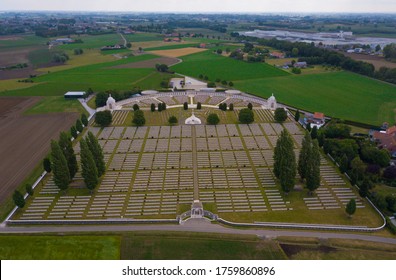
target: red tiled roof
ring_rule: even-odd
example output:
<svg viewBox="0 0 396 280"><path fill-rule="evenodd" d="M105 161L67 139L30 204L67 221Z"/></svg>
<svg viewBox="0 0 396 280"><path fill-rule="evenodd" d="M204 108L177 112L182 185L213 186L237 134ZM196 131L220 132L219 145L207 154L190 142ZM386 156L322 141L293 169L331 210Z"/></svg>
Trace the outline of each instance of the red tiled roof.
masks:
<svg viewBox="0 0 396 280"><path fill-rule="evenodd" d="M376 131L373 134L373 138L379 141L382 147L386 149L392 153L396 151L396 135L392 135L385 133L383 133Z"/></svg>
<svg viewBox="0 0 396 280"><path fill-rule="evenodd" d="M396 126L391 126L393 127L389 127L386 131L386 133L390 135L396 133Z"/></svg>
<svg viewBox="0 0 396 280"><path fill-rule="evenodd" d="M313 116L315 119L324 119L324 114L319 112L315 112Z"/></svg>

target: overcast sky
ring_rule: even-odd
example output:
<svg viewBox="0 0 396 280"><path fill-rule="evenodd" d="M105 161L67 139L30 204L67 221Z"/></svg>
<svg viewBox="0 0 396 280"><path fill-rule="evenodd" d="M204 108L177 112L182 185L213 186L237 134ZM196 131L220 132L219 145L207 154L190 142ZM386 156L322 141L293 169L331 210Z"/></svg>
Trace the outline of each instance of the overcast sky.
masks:
<svg viewBox="0 0 396 280"><path fill-rule="evenodd" d="M137 11L154 12L253 12L257 13L276 12L345 12L349 13L364 12L374 13L377 12L396 13L396 0L329 0L325 1L317 0L0 0L0 10L45 10L68 11L114 11L133 12Z"/></svg>

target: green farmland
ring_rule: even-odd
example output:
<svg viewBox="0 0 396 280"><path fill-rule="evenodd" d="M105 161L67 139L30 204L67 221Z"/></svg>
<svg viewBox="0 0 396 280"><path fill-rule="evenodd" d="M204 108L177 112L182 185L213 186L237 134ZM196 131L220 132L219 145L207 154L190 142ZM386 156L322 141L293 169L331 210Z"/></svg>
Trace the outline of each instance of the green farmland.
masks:
<svg viewBox="0 0 396 280"><path fill-rule="evenodd" d="M304 75L291 75L284 71L263 63L247 63L214 54L208 51L182 57L183 62L171 68L178 73L196 77L201 74L208 77L211 82L218 78L222 80L233 81L235 88L267 99L273 92L279 102L308 111L320 111L329 116L375 125L379 125L385 122L393 123L396 119L396 87L382 82L349 72L315 73Z"/></svg>
<svg viewBox="0 0 396 280"><path fill-rule="evenodd" d="M214 81L218 78L222 80L230 81L243 80L284 76L288 76L289 74L270 65L261 63L249 63L228 58L220 55L214 54L210 51L203 52L182 57L183 63L181 63L171 67L171 69L178 73L184 74L188 76L197 77L201 74L205 76L208 76L209 80Z"/></svg>
<svg viewBox="0 0 396 280"><path fill-rule="evenodd" d="M284 77L252 80L236 81L234 86L242 90L256 95L262 97L269 97L273 92L279 102L310 111L319 111L323 112L327 115L368 124L379 125L386 121L390 123L394 123L396 114L395 110L396 106L396 87L391 85L349 72L340 72L315 74L299 76L295 75Z"/></svg>

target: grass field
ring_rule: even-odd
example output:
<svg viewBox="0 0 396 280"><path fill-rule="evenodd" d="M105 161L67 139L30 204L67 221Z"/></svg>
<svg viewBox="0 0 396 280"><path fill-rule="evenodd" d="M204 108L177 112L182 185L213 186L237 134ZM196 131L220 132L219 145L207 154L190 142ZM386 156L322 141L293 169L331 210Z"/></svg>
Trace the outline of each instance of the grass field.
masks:
<svg viewBox="0 0 396 280"><path fill-rule="evenodd" d="M112 66L154 58L157 56L151 55L143 55L105 63L101 63L72 68L62 71L51 72L47 74L38 77L34 79L36 85L25 89L21 89L10 91L0 93L0 95L29 96L59 96L70 90L85 90L90 87L97 91L113 89L127 90L137 83L136 82L146 77L156 71L153 69L111 69ZM160 81L157 82L159 86Z"/></svg>
<svg viewBox="0 0 396 280"><path fill-rule="evenodd" d="M57 48L65 50L72 50L78 48L87 49L100 48L107 45L123 44L123 40L119 34L112 33L114 34L94 35L90 35L72 36L72 39L81 39L84 43L66 44L62 45L57 47Z"/></svg>
<svg viewBox="0 0 396 280"><path fill-rule="evenodd" d="M277 239L281 247L289 259L298 260L394 260L396 257L395 251L396 247L395 245L378 243L356 240L337 239L321 240L314 238L304 238L282 237Z"/></svg>
<svg viewBox="0 0 396 280"><path fill-rule="evenodd" d="M121 259L156 259L160 260L171 259L187 259L198 260L202 259L226 260L239 259L243 260L258 259L285 259L285 255L276 243L271 241L263 241L253 237L228 236L226 235L219 236L187 233L183 234L175 233L171 235L170 234L140 235L135 235L124 237L122 241Z"/></svg>
<svg viewBox="0 0 396 280"><path fill-rule="evenodd" d="M209 234L191 233L171 233L143 232L141 233L125 233L106 235L38 235L29 236L23 235L8 235L0 236L0 259L5 260L115 260L121 259L126 260L215 260L282 260L286 259L301 260L390 260L396 259L395 245L347 239L326 239L295 237L279 237L275 240L261 240L254 236L244 235Z"/></svg>
<svg viewBox="0 0 396 280"><path fill-rule="evenodd" d="M170 68L176 72L197 78L200 74L208 76L210 80L214 81L218 78L222 80L232 81L252 79L265 78L280 76L288 76L289 74L270 65L262 63L249 63L228 58L220 55L214 54L210 51L204 52L181 57L184 62Z"/></svg>
<svg viewBox="0 0 396 280"><path fill-rule="evenodd" d="M77 112L81 114L83 113L88 114L81 104L78 100L67 100L62 96L49 96L43 98L33 107L27 110L24 114L43 114L47 113L66 112Z"/></svg>
<svg viewBox="0 0 396 280"><path fill-rule="evenodd" d="M0 236L0 258L3 260L91 260L112 260L119 259L120 251L119 252L120 242L120 238L115 236L11 236Z"/></svg>
<svg viewBox="0 0 396 280"><path fill-rule="evenodd" d="M279 102L307 110L324 112L326 115L375 125L379 125L386 121L390 123L395 122L396 94L396 87L391 85L349 72L342 71L338 72L307 75L294 75L282 77L262 79L238 81L234 82L236 88L256 95L262 97L269 97L273 92Z"/></svg>

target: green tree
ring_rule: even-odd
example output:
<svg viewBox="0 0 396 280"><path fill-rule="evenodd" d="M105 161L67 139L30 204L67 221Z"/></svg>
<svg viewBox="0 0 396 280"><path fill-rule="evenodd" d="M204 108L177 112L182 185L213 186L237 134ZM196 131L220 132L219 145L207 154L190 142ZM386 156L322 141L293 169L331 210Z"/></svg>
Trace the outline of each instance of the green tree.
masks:
<svg viewBox="0 0 396 280"><path fill-rule="evenodd" d="M18 208L23 208L25 206L25 202L24 197L18 190L15 190L13 194L13 200L15 204Z"/></svg>
<svg viewBox="0 0 396 280"><path fill-rule="evenodd" d="M151 112L155 112L156 108L156 105L153 103L152 102L150 106Z"/></svg>
<svg viewBox="0 0 396 280"><path fill-rule="evenodd" d="M81 139L80 143L81 151L80 150L81 162L82 176L84 180L86 186L91 192L95 189L99 182L98 171L95 162L94 158L89 148L85 139Z"/></svg>
<svg viewBox="0 0 396 280"><path fill-rule="evenodd" d="M288 130L283 130L279 138L278 138L274 152L274 175L279 179L283 192L287 193L294 188L296 172L296 161L294 151L294 144L291 135L286 131Z"/></svg>
<svg viewBox="0 0 396 280"><path fill-rule="evenodd" d="M349 217L351 217L356 211L356 202L354 198L352 198L347 204L345 210Z"/></svg>
<svg viewBox="0 0 396 280"><path fill-rule="evenodd" d="M178 118L177 120L176 116L173 115L169 117L168 122L172 125L178 123Z"/></svg>
<svg viewBox="0 0 396 280"><path fill-rule="evenodd" d="M253 109L253 107L252 103L248 103L247 108L251 110Z"/></svg>
<svg viewBox="0 0 396 280"><path fill-rule="evenodd" d="M230 103L229 106L229 111L233 111L234 110L234 106L233 103Z"/></svg>
<svg viewBox="0 0 396 280"><path fill-rule="evenodd" d="M197 110L199 110L203 107L202 106L201 102L197 102Z"/></svg>
<svg viewBox="0 0 396 280"><path fill-rule="evenodd" d="M313 126L312 130L311 128L311 132L310 135L311 133L311 138L313 139L317 139L318 135L318 131L317 126Z"/></svg>
<svg viewBox="0 0 396 280"><path fill-rule="evenodd" d="M234 83L231 81L229 81L228 84L231 88L232 87L234 86Z"/></svg>
<svg viewBox="0 0 396 280"><path fill-rule="evenodd" d="M72 143L69 137L66 132L61 132L60 134L60 138L58 143L66 159L70 176L71 180L74 177L78 170L78 166L76 156L73 148Z"/></svg>
<svg viewBox="0 0 396 280"><path fill-rule="evenodd" d="M294 57L298 56L299 52L299 49L297 48L293 48L292 51L292 56Z"/></svg>
<svg viewBox="0 0 396 280"><path fill-rule="evenodd" d="M286 110L285 110L282 108L278 108L275 110L274 117L275 121L280 123L284 122L287 118L287 114Z"/></svg>
<svg viewBox="0 0 396 280"><path fill-rule="evenodd" d="M306 186L309 191L310 195L311 194L320 186L320 155L319 146L317 140L313 140L308 155L308 159L306 173Z"/></svg>
<svg viewBox="0 0 396 280"><path fill-rule="evenodd" d="M106 102L108 98L108 94L104 92L99 92L98 94L97 92L95 99L95 103L97 108L100 107L102 107L106 105Z"/></svg>
<svg viewBox="0 0 396 280"><path fill-rule="evenodd" d="M298 122L300 118L300 114L299 110L297 110L294 117L295 121Z"/></svg>
<svg viewBox="0 0 396 280"><path fill-rule="evenodd" d="M95 162L97 168L98 176L99 177L101 177L105 172L106 165L104 159L103 151L97 139L92 132L89 131L87 135L86 142L91 152Z"/></svg>
<svg viewBox="0 0 396 280"><path fill-rule="evenodd" d="M220 120L217 114L216 113L212 113L208 115L207 119L207 123L210 125L217 125L220 121Z"/></svg>
<svg viewBox="0 0 396 280"><path fill-rule="evenodd" d="M142 110L138 110L134 112L134 114L132 122L137 126L143 126L145 123L146 122L143 111Z"/></svg>
<svg viewBox="0 0 396 280"><path fill-rule="evenodd" d="M238 117L240 122L244 124L249 124L253 122L254 122L254 115L253 111L247 108L244 108L240 110L239 115Z"/></svg>
<svg viewBox="0 0 396 280"><path fill-rule="evenodd" d="M345 173L348 169L349 165L349 161L347 155L343 154L339 161L339 166L340 164L339 168L342 173Z"/></svg>
<svg viewBox="0 0 396 280"><path fill-rule="evenodd" d="M55 184L60 190L64 190L65 191L68 187L71 180L67 162L65 157L60 146L59 145L57 141L52 140L51 143L51 161L52 165L51 167L53 175L53 179Z"/></svg>
<svg viewBox="0 0 396 280"><path fill-rule="evenodd" d="M76 139L78 135L77 130L75 126L72 126L70 129L71 136L75 139Z"/></svg>
<svg viewBox="0 0 396 280"><path fill-rule="evenodd" d="M293 74L298 74L296 75L301 74L301 72L302 72L300 68L294 67L293 67L291 71L292 71Z"/></svg>
<svg viewBox="0 0 396 280"><path fill-rule="evenodd" d="M84 112L81 116L81 121L82 123L85 127L88 126L88 119L85 113Z"/></svg>
<svg viewBox="0 0 396 280"><path fill-rule="evenodd" d="M183 108L184 110L188 110L188 103L186 102L183 103Z"/></svg>
<svg viewBox="0 0 396 280"><path fill-rule="evenodd" d="M216 53L220 55L222 54L223 50L221 49L217 49Z"/></svg>
<svg viewBox="0 0 396 280"><path fill-rule="evenodd" d="M31 196L35 195L34 194L34 191L31 184L26 184L25 187L26 192Z"/></svg>
<svg viewBox="0 0 396 280"><path fill-rule="evenodd" d="M136 111L140 109L139 105L138 104L134 104L133 107L133 111Z"/></svg>
<svg viewBox="0 0 396 280"><path fill-rule="evenodd" d="M108 110L104 110L106 111L101 111L96 113L95 116L95 123L103 127L110 125L112 121L112 113Z"/></svg>
<svg viewBox="0 0 396 280"><path fill-rule="evenodd" d="M131 48L132 46L132 45L129 41L126 45L127 48Z"/></svg>
<svg viewBox="0 0 396 280"><path fill-rule="evenodd" d="M50 173L52 171L51 167L51 163L50 159L46 157L45 159L44 157L43 163L43 167L46 172Z"/></svg>
<svg viewBox="0 0 396 280"><path fill-rule="evenodd" d="M363 179L366 170L366 166L364 163L359 157L360 156L356 156L351 162L351 172L350 176L353 184L355 184Z"/></svg>
<svg viewBox="0 0 396 280"><path fill-rule="evenodd" d="M365 197L368 195L369 191L369 190L372 186L372 185L369 179L365 178L364 178L362 182L359 186L359 195L364 198Z"/></svg>
<svg viewBox="0 0 396 280"><path fill-rule="evenodd" d="M308 165L310 151L312 143L312 141L309 133L305 133L305 135L302 141L302 147L299 153L298 165L297 170L298 168L298 173L300 176L301 180L304 180L306 177Z"/></svg>
<svg viewBox="0 0 396 280"><path fill-rule="evenodd" d="M78 132L80 133L84 130L83 129L82 123L80 119L77 119L76 124L75 126Z"/></svg>

